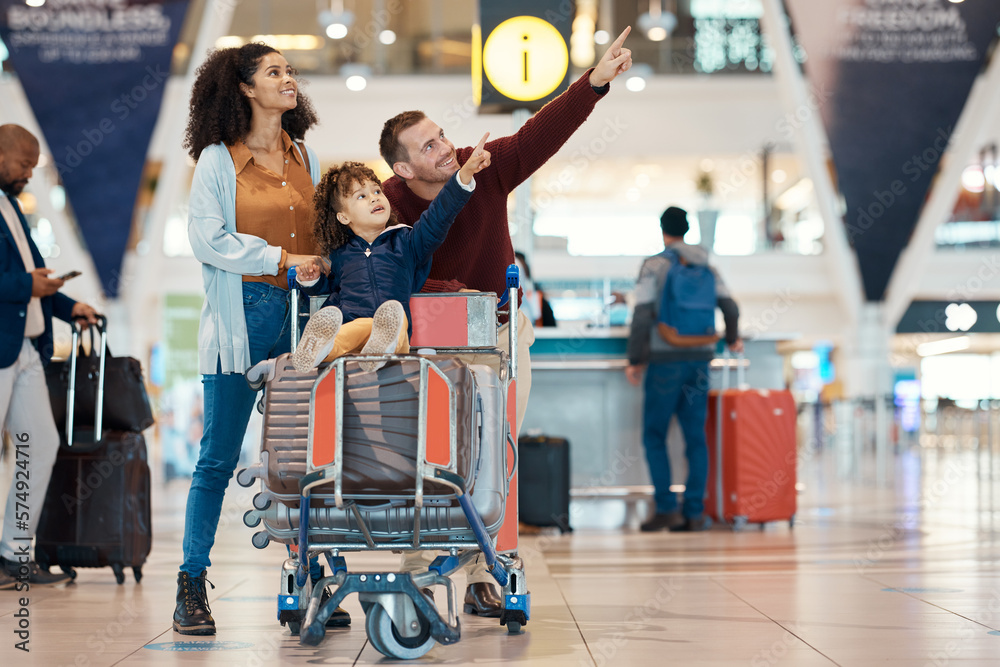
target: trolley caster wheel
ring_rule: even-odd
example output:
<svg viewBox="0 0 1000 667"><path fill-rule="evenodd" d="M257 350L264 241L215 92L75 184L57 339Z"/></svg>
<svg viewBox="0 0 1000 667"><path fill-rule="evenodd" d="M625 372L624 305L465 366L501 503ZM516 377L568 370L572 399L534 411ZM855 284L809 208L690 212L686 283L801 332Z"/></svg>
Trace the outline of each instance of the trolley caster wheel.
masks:
<svg viewBox="0 0 1000 667"><path fill-rule="evenodd" d="M267 547L270 541L270 535L265 531L259 531L252 536L251 543L258 549L263 549Z"/></svg>
<svg viewBox="0 0 1000 667"><path fill-rule="evenodd" d="M795 525L795 517L794 515L789 518L788 524L789 522L789 529L793 529Z"/></svg>
<svg viewBox="0 0 1000 667"><path fill-rule="evenodd" d="M732 529L735 531L739 531L744 529L748 523L748 518L745 516L737 516L733 518Z"/></svg>
<svg viewBox="0 0 1000 667"><path fill-rule="evenodd" d="M69 575L71 580L75 580L77 577L77 571L73 567L60 565L60 569L66 574Z"/></svg>
<svg viewBox="0 0 1000 667"><path fill-rule="evenodd" d="M257 527L261 522L261 517L257 510L247 510L243 516L243 520L244 524L248 527L253 528Z"/></svg>
<svg viewBox="0 0 1000 667"><path fill-rule="evenodd" d="M237 482L242 488L248 488L252 486L257 479L245 468L239 470L236 476Z"/></svg>
<svg viewBox="0 0 1000 667"><path fill-rule="evenodd" d="M299 636L301 627L300 622L296 621L290 621L286 623L286 624L292 636Z"/></svg>
<svg viewBox="0 0 1000 667"><path fill-rule="evenodd" d="M372 606L366 618L366 632L374 648L387 657L404 660L415 659L423 656L434 646L435 640L430 633L430 623L418 614L419 632L415 637L407 638L400 636L386 610L381 605L377 604Z"/></svg>
<svg viewBox="0 0 1000 667"><path fill-rule="evenodd" d="M520 634L522 626L520 622L515 621L511 621L506 624L508 634Z"/></svg>
<svg viewBox="0 0 1000 667"><path fill-rule="evenodd" d="M137 566L132 568L135 581L138 583L142 580L142 568Z"/></svg>
<svg viewBox="0 0 1000 667"><path fill-rule="evenodd" d="M124 584L125 579L125 575L123 567L121 564L112 564L111 567L115 576L116 582L120 585Z"/></svg>

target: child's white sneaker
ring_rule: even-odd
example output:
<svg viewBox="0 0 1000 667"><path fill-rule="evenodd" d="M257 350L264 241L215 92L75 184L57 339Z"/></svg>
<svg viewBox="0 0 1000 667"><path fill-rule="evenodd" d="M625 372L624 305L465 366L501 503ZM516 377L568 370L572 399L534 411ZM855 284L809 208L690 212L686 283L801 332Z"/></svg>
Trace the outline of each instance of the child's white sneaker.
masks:
<svg viewBox="0 0 1000 667"><path fill-rule="evenodd" d="M273 379L275 372L275 359L266 359L248 369L245 375L247 381L252 390L257 391L263 388L266 383Z"/></svg>
<svg viewBox="0 0 1000 667"><path fill-rule="evenodd" d="M318 311L310 318L303 332L297 348L291 356L292 364L297 371L303 373L308 372L316 367L325 360L334 347L335 340L343 321L343 315L339 308L330 305Z"/></svg>
<svg viewBox="0 0 1000 667"><path fill-rule="evenodd" d="M373 316L372 332L367 342L361 351L361 355L381 355L394 353L397 348L398 340L406 321L405 312L401 303L395 300L389 300L380 305ZM376 371L385 365L385 360L369 362L358 362L363 371Z"/></svg>

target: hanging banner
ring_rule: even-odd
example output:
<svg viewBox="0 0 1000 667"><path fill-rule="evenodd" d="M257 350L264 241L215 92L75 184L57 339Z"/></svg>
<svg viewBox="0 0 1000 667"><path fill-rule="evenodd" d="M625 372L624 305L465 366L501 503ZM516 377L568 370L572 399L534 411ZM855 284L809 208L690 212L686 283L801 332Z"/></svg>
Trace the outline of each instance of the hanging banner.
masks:
<svg viewBox="0 0 1000 667"><path fill-rule="evenodd" d="M133 212L149 144L169 75L172 55L188 5L188 0L48 0L39 7L28 7L23 0L0 0L0 36L9 48L10 58L50 149L85 244L91 254L106 295L116 297L121 287L120 268L132 227Z"/></svg>
<svg viewBox="0 0 1000 667"><path fill-rule="evenodd" d="M900 253L909 242L940 161L997 32L1000 2L977 0L957 4L948 0L786 0L794 34L808 56L803 67L812 86L829 97L821 112L827 132L840 191L846 202L845 221L848 237L858 257L866 298L871 301L881 300Z"/></svg>

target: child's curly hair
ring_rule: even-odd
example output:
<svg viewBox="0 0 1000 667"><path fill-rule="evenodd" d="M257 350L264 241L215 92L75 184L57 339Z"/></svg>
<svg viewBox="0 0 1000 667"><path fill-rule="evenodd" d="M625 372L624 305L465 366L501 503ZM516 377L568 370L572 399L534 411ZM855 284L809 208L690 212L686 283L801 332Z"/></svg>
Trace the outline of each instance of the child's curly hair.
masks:
<svg viewBox="0 0 1000 667"><path fill-rule="evenodd" d="M324 175L316 187L313 202L316 215L314 226L314 236L323 254L328 255L338 248L346 244L352 232L348 226L341 223L337 218L337 213L344 210L344 200L350 193L355 184L362 184L370 181L381 187L382 183L372 169L362 163L349 161L337 166L331 167ZM389 225L395 224L395 211L391 211ZM388 198L384 206L389 207Z"/></svg>

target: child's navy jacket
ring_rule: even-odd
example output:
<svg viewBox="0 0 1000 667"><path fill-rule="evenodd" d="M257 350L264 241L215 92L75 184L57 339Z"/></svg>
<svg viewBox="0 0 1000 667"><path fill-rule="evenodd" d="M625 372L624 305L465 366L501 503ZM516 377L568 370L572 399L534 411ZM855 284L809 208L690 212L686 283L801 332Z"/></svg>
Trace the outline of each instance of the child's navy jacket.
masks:
<svg viewBox="0 0 1000 667"><path fill-rule="evenodd" d="M372 317L378 306L389 300L397 300L403 305L408 323L408 333L413 332L409 304L410 295L419 292L430 272L432 255L443 242L455 217L472 195L472 191L462 187L456 175L452 177L412 228L406 225L389 226L370 244L362 238L352 233L347 243L330 254L331 269L328 276L321 276L318 282L305 288L309 294L330 293L323 306L337 306L343 313L345 322L364 317Z"/></svg>

